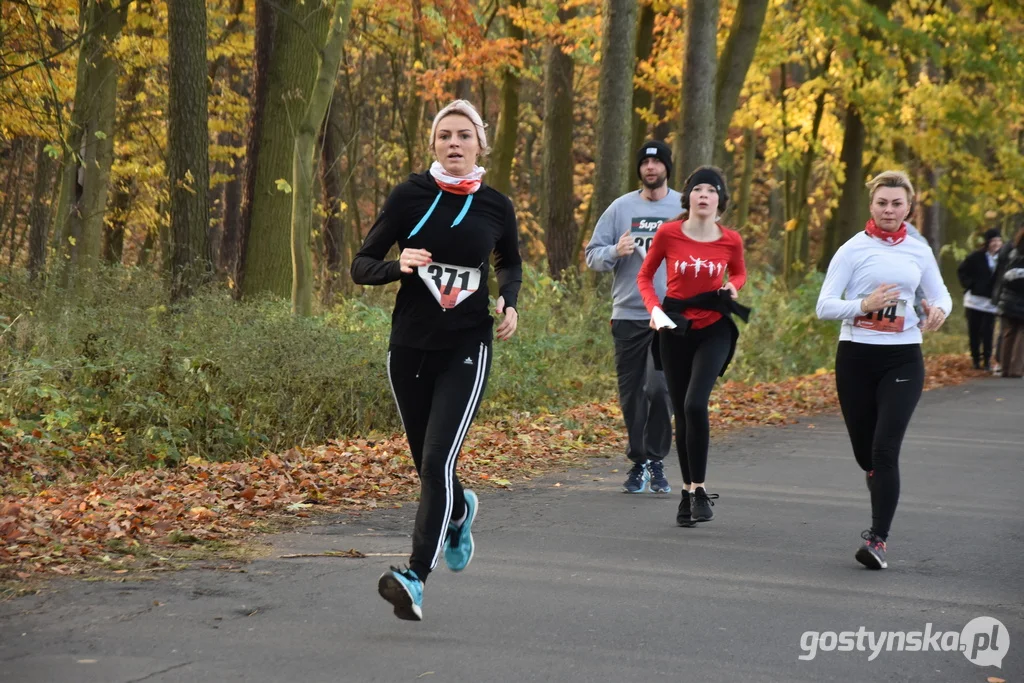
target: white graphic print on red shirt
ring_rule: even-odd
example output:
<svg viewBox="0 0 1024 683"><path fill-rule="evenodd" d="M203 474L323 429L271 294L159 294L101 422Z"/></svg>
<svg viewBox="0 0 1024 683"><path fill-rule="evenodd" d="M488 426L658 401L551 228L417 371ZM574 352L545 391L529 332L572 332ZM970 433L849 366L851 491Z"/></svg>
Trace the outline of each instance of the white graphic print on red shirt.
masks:
<svg viewBox="0 0 1024 683"><path fill-rule="evenodd" d="M672 266L672 270L684 276L688 273L695 278L703 276L709 278L714 278L721 277L727 266L727 261L712 261L690 255L689 261L681 260L675 260Z"/></svg>

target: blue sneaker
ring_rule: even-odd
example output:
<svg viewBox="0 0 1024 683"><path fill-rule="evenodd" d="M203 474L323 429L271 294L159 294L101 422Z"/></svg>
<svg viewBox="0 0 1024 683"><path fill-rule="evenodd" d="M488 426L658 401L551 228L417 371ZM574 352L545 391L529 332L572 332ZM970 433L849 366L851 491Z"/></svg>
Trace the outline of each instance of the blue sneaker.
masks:
<svg viewBox="0 0 1024 683"><path fill-rule="evenodd" d="M465 490L464 494L466 506L466 516L462 525L458 527L449 523L443 547L445 561L450 570L454 572L459 572L465 569L473 558L474 550L474 542L471 527L478 510L478 498L472 490Z"/></svg>
<svg viewBox="0 0 1024 683"><path fill-rule="evenodd" d="M670 493L672 489L664 475L664 462L660 461L649 461L648 465L650 489L652 493Z"/></svg>
<svg viewBox="0 0 1024 683"><path fill-rule="evenodd" d="M402 570L393 566L389 570L380 576L378 583L378 591L380 595L394 606L394 614L399 618L405 620L421 621L423 617L422 608L422 599L424 585L413 570L409 569Z"/></svg>
<svg viewBox="0 0 1024 683"><path fill-rule="evenodd" d="M642 493L646 489L650 475L645 463L635 463L630 469L626 480L623 485L623 491L627 493L636 494Z"/></svg>

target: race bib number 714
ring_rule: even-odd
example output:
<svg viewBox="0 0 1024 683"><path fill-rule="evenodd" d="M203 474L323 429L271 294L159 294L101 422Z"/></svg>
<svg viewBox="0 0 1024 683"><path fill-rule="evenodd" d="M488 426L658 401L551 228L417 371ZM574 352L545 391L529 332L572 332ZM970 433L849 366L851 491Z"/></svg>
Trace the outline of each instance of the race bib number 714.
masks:
<svg viewBox="0 0 1024 683"><path fill-rule="evenodd" d="M860 328L880 332L898 333L904 330L906 306L906 300L900 299L896 304L874 312L855 317L853 325Z"/></svg>
<svg viewBox="0 0 1024 683"><path fill-rule="evenodd" d="M418 267L417 272L443 309L451 309L461 303L479 289L481 280L481 271L477 268L472 268L435 262L428 265Z"/></svg>

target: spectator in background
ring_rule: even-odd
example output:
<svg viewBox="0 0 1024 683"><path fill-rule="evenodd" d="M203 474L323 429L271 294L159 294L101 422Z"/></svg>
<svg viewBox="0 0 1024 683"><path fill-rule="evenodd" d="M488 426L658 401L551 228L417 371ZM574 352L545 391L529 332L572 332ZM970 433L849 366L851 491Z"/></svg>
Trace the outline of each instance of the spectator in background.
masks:
<svg viewBox="0 0 1024 683"><path fill-rule="evenodd" d="M975 369L991 370L992 345L997 307L992 301L998 255L1003 244L1001 234L997 227L984 232L985 242L980 248L968 255L958 267L957 273L961 286L965 289L964 305L968 328L970 349Z"/></svg>
<svg viewBox="0 0 1024 683"><path fill-rule="evenodd" d="M1004 249L999 257L996 270L996 280L993 292L993 299L996 303L1001 327L1000 350L1000 361L1002 368L1002 376L1017 378L1024 376L1024 228L1020 228L1016 234L1009 249Z"/></svg>

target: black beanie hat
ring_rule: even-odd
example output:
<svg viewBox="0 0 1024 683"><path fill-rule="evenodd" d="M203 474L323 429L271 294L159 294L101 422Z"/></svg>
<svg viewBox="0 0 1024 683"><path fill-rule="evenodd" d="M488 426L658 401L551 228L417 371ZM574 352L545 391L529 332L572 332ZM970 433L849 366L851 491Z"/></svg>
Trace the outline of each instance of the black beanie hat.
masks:
<svg viewBox="0 0 1024 683"><path fill-rule="evenodd" d="M704 184L709 184L716 188L718 193L722 195L725 184L721 175L713 169L708 167L702 167L693 173L688 180L684 194L688 195L697 185Z"/></svg>
<svg viewBox="0 0 1024 683"><path fill-rule="evenodd" d="M710 166L702 166L697 169L687 178L681 199L681 205L684 210L689 211L689 200L691 191L699 184L708 184L716 188L719 201L718 207L719 213L724 213L728 204L729 192L723 176L717 168Z"/></svg>
<svg viewBox="0 0 1024 683"><path fill-rule="evenodd" d="M999 238L1001 239L1001 232L999 228L992 228L983 233L986 248L990 242L994 239Z"/></svg>
<svg viewBox="0 0 1024 683"><path fill-rule="evenodd" d="M672 154L671 149L668 145L661 141L657 140L649 140L643 144L637 153L637 174L640 178L640 167L646 158L652 157L656 158L665 165L668 178L671 178L673 170Z"/></svg>

